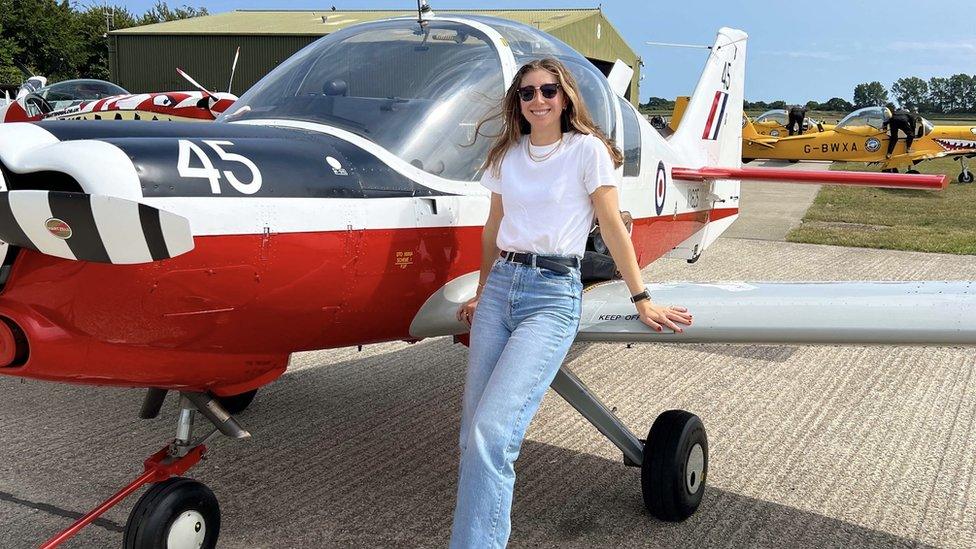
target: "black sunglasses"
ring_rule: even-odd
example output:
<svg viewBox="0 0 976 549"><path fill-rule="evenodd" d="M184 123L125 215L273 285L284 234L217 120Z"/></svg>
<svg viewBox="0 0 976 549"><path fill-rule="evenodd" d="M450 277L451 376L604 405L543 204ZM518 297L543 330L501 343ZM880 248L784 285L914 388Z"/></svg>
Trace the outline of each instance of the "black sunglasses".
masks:
<svg viewBox="0 0 976 549"><path fill-rule="evenodd" d="M533 100L537 89L539 90L543 98L550 99L555 97L560 86L558 83L548 83L537 87L529 86L518 88L518 93L522 101L527 102Z"/></svg>

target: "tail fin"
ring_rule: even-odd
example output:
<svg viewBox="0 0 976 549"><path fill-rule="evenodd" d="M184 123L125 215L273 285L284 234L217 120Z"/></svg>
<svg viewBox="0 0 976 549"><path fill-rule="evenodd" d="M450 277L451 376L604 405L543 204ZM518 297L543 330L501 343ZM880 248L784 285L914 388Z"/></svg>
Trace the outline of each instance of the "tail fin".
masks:
<svg viewBox="0 0 976 549"><path fill-rule="evenodd" d="M693 158L697 158L705 166L737 167L741 165L742 108L743 102L747 34L742 31L724 27L719 30L715 43L712 47L702 74L676 132L670 139L671 144Z"/></svg>
<svg viewBox="0 0 976 549"><path fill-rule="evenodd" d="M743 116L742 137L744 139L757 139L763 137L760 133L756 130L751 118Z"/></svg>
<svg viewBox="0 0 976 549"><path fill-rule="evenodd" d="M675 99L675 103L671 118L669 122L669 126L674 133L676 131L686 110L691 96L677 96Z"/></svg>

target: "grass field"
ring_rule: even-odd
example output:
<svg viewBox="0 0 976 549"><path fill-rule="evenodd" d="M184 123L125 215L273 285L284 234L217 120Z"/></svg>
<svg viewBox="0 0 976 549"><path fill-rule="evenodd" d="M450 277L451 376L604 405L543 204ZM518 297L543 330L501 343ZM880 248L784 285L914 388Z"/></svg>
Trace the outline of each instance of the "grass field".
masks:
<svg viewBox="0 0 976 549"><path fill-rule="evenodd" d="M787 241L860 247L976 255L976 184L960 184L954 182L959 171L959 162L944 158L921 163L915 167L923 173L936 173L947 174L952 182L946 190L940 192L824 186L803 219L803 224L787 234ZM878 168L856 163L834 163L832 170L877 171Z"/></svg>

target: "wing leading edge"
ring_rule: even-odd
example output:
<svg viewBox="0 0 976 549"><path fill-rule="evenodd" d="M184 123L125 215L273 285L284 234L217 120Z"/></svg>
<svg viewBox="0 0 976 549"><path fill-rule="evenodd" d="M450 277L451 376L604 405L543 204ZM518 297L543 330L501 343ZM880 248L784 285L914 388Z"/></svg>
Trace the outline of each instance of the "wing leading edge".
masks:
<svg viewBox="0 0 976 549"><path fill-rule="evenodd" d="M648 285L655 303L673 303L685 306L694 314L694 323L681 334L654 332L637 319L625 283L618 281L592 287L584 293L582 316L577 341L606 342L757 343L935 345L976 345L976 282L961 281L891 282L762 283L681 283Z"/></svg>

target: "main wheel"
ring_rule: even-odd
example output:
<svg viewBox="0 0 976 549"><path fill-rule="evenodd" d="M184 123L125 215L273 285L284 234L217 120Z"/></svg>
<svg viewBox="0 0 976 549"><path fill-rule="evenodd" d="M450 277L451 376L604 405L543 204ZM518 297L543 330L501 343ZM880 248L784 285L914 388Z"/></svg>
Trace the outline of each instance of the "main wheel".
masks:
<svg viewBox="0 0 976 549"><path fill-rule="evenodd" d="M643 499L646 507L651 514L661 520L675 522L684 520L693 514L701 502L705 489L708 465L708 444L705 429L699 417L685 410L669 410L659 415L650 429L644 449L644 457L641 469L641 482Z"/></svg>
<svg viewBox="0 0 976 549"><path fill-rule="evenodd" d="M958 183L972 183L974 180L974 174L968 170L964 170L959 174L958 179Z"/></svg>
<svg viewBox="0 0 976 549"><path fill-rule="evenodd" d="M908 174L919 174L921 173L917 170L913 169L910 169L905 172Z"/></svg>
<svg viewBox="0 0 976 549"><path fill-rule="evenodd" d="M219 505L212 491L203 484L188 478L175 477L154 485L139 499L129 516L124 531L123 549L213 549L216 545L220 527L220 514Z"/></svg>
<svg viewBox="0 0 976 549"><path fill-rule="evenodd" d="M255 389L250 391L236 395L220 397L215 397L218 402L226 409L228 413L235 415L246 410L253 400L258 390Z"/></svg>

